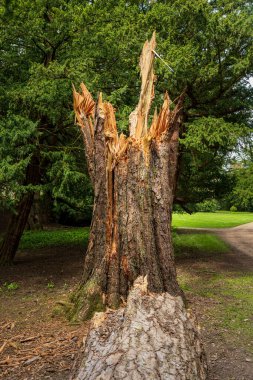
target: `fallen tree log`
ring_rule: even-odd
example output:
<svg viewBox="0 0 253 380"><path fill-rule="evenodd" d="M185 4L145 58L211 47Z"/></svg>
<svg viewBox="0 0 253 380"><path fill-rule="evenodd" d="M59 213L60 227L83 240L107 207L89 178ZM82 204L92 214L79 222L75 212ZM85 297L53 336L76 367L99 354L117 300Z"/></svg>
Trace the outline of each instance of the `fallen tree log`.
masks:
<svg viewBox="0 0 253 380"><path fill-rule="evenodd" d="M148 292L146 278L139 277L129 295L126 307L115 311L110 310L106 312L96 313L91 323L91 328L86 340L84 356L78 374L72 378L78 380L114 380L123 379L142 380L146 379L153 380L159 379L166 380L203 380L207 378L207 368L205 356L200 341L198 331L188 313L180 296L172 296L168 293L157 294Z"/></svg>

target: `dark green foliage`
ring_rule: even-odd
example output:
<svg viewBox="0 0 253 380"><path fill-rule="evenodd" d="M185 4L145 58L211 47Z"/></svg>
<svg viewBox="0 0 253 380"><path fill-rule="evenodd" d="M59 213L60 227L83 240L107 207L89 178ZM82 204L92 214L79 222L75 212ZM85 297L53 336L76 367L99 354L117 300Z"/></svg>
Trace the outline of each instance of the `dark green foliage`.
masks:
<svg viewBox="0 0 253 380"><path fill-rule="evenodd" d="M253 162L248 162L243 166L234 170L235 180L235 184L230 198L232 203L233 201L235 206L237 206L239 210L253 211Z"/></svg>
<svg viewBox="0 0 253 380"><path fill-rule="evenodd" d="M196 211L201 212L214 212L220 209L220 206L218 201L214 199L207 199L200 203L197 203L196 206ZM232 211L231 209L230 211Z"/></svg>
<svg viewBox="0 0 253 380"><path fill-rule="evenodd" d="M87 202L91 203L92 193L85 167L83 147L81 137L73 122L71 84L76 75L74 71L73 62L70 58L75 38L75 21L81 17L76 2L60 1L43 2L38 0L31 2L17 1L13 0L9 5L11 12L2 16L4 28L1 29L0 38L2 48L1 69L1 80L3 90L0 97L1 111L0 127L1 131L0 156L1 165L0 176L1 201L3 206L15 208L20 198L25 192L33 190L40 194L42 199L49 194L57 209L61 204L68 205L67 213L73 213L77 210L84 210ZM40 166L40 177L39 184L32 189L30 185L24 183L25 170L34 153L39 158Z"/></svg>
<svg viewBox="0 0 253 380"><path fill-rule="evenodd" d="M237 152L240 148L238 143L241 138L249 135L250 128L242 124L227 122L222 118L216 118L209 116L196 119L191 123L186 124L186 130L181 139L181 154L180 166L181 172L178 187L178 196L185 197L187 202L192 203L200 202L205 199L214 198L221 200L231 192L234 184L234 178L229 170L231 158L231 154Z"/></svg>

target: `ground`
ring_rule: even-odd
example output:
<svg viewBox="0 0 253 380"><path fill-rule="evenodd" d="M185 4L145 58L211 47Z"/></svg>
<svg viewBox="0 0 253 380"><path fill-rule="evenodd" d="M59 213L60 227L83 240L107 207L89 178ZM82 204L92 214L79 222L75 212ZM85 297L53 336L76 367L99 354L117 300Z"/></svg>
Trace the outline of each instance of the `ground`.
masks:
<svg viewBox="0 0 253 380"><path fill-rule="evenodd" d="M253 380L253 374L253 222L232 228L218 229L180 229L181 233L193 234L212 232L219 236L228 244L228 251L224 254L201 255L195 260L186 255L177 261L178 273L179 280L187 296L190 306L198 317L202 330L202 334L209 362L210 374L210 380L220 379L229 380Z"/></svg>
<svg viewBox="0 0 253 380"><path fill-rule="evenodd" d="M76 285L81 278L84 247L79 246L63 246L52 248L44 248L27 252L19 252L15 265L9 269L5 269L0 272L2 288L1 297L0 332L0 378L6 380L11 379L15 380L52 379L58 380L68 379L70 370L73 365L76 354L82 344L82 340L86 333L86 325L71 325L61 316L57 315L57 302L66 297Z"/></svg>
<svg viewBox="0 0 253 380"><path fill-rule="evenodd" d="M0 378L6 380L42 380L47 379L64 380L69 378L70 369L74 363L76 354L82 345L83 338L87 332L88 324L80 325L71 325L59 312L59 301L65 300L81 278L84 248L87 237L81 242L76 237L82 230L78 229L71 232L62 229L60 234L70 234L68 241L75 245L68 245L60 238L65 245L52 247L59 244L54 231L50 231L47 238L44 232L44 246L51 241L51 247L31 249L35 238L31 234L23 240L15 265L8 269L0 269L0 300L1 304L0 323ZM219 231L221 237L234 246L231 249L205 231L205 235L191 234L174 236L177 255L177 268L180 282L186 294L190 309L194 310L201 328L210 368L209 380L253 380L253 258L252 245L245 248L246 241L251 238L250 231L245 227Z"/></svg>

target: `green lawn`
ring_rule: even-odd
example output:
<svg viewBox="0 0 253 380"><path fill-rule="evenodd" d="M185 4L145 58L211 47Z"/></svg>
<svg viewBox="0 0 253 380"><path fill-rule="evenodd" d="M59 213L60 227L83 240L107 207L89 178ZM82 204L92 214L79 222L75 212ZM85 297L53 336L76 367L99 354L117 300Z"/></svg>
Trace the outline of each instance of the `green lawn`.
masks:
<svg viewBox="0 0 253 380"><path fill-rule="evenodd" d="M89 237L89 227L79 228L64 228L52 230L38 231L26 231L23 236L19 248L22 249L30 249L64 245L86 245ZM190 215L185 213L179 214L173 213L172 227L191 227L214 228L219 228L232 227L246 223L253 222L253 213L243 212L224 212L208 213L201 212ZM210 252L214 252L218 250L223 253L224 249L224 244L216 236L204 234L199 235L195 234L190 235L183 235L174 239L174 244L176 248L176 252L186 248L191 251L196 250L200 250Z"/></svg>
<svg viewBox="0 0 253 380"><path fill-rule="evenodd" d="M23 236L19 248L20 250L29 249L36 249L46 247L51 247L65 245L73 246L74 245L81 245L86 246L88 241L89 233L89 227L83 228L69 228L40 231L26 231ZM216 236L209 234L179 234L173 233L173 240L175 251L177 257L183 257L187 256L198 255L198 252L213 253L217 252L222 253L228 250L225 243Z"/></svg>
<svg viewBox="0 0 253 380"><path fill-rule="evenodd" d="M172 223L173 227L182 227L205 228L225 228L234 227L246 223L253 222L253 213L245 212L234 212L218 211L220 212L211 213L199 212L191 215L184 213L173 213Z"/></svg>
<svg viewBox="0 0 253 380"><path fill-rule="evenodd" d="M175 257L197 257L201 254L202 255L208 255L217 253L220 254L224 253L228 251L228 246L221 239L214 235L210 234L179 234L173 233L173 241L175 253Z"/></svg>
<svg viewBox="0 0 253 380"><path fill-rule="evenodd" d="M50 230L40 231L26 231L23 235L19 247L20 250L27 249L35 249L39 248L66 245L86 245L88 241L89 233L89 227L83 227L81 228L66 228Z"/></svg>

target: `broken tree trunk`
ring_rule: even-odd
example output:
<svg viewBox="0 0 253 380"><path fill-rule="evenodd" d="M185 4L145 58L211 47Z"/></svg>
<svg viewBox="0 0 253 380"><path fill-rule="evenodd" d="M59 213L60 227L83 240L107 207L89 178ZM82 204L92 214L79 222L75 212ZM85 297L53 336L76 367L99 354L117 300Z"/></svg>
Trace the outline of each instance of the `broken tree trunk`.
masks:
<svg viewBox="0 0 253 380"><path fill-rule="evenodd" d="M73 380L117 380L121 379L136 380L154 380L158 379L167 380L206 380L206 361L200 341L198 332L186 311L181 297L174 297L167 293L156 294L147 292L147 283L145 278L139 277L136 281L127 301L127 306L115 312L111 311L104 313L96 313L91 323L91 329L86 340L84 356L79 369Z"/></svg>
<svg viewBox="0 0 253 380"><path fill-rule="evenodd" d="M199 380L206 379L206 363L197 332L186 311L182 298L182 293L177 282L171 235L171 215L176 183L179 131L182 120L183 93L178 99L172 111L170 101L166 92L163 105L159 113L155 113L148 129L148 117L152 99L154 95L154 76L153 69L155 38L155 33L150 41L145 43L140 60L142 83L139 103L130 116L129 137L118 135L113 108L110 103L103 102L101 94L96 104L83 83L81 95L74 90L74 107L78 123L82 131L89 171L94 188L94 208L89 243L85 258L83 278L81 286L72 299L75 306L72 311L72 317L89 318L95 312L106 308L115 309L127 303L126 308L95 315L92 327L87 339L84 358L75 380L149 379L178 380Z"/></svg>
<svg viewBox="0 0 253 380"><path fill-rule="evenodd" d="M158 115L156 110L149 129L148 119L151 103L154 96L154 76L153 67L155 43L155 33L150 41L147 41L144 45L140 61L142 81L139 103L130 116L130 136L118 135L113 107L110 103L103 102L101 93L96 105L84 84L80 85L83 93L79 94L74 88L74 107L77 121L82 131L89 173L94 187L94 206L89 243L85 258L83 279L79 290L73 297L74 304L73 317L90 318L95 310L103 310L106 306L117 308L127 297L130 288L138 276L148 276L149 290L153 292L168 292L174 296L182 294L177 282L171 237L171 214L175 189L178 149L178 138L182 115L183 93L179 98L171 111L171 102L166 92L164 102Z"/></svg>

